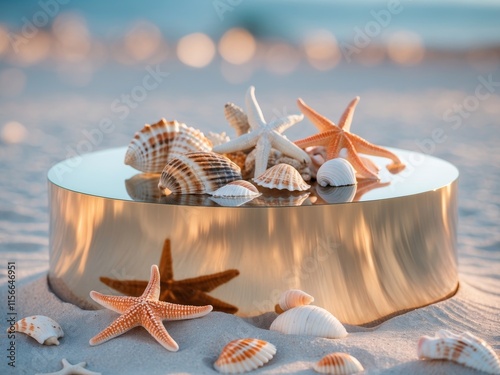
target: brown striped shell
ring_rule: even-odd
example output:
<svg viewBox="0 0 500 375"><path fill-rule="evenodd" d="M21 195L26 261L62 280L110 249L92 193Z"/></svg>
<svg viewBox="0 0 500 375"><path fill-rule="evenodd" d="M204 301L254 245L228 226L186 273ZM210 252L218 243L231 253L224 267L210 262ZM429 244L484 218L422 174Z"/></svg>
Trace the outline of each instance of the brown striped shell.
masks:
<svg viewBox="0 0 500 375"><path fill-rule="evenodd" d="M212 148L212 143L206 138L202 132L177 121L167 121L163 118L158 122L151 125L147 124L138 132L134 136L127 149L124 162L134 168L147 173L160 173L170 159L177 157L178 155L190 152L209 152Z"/></svg>
<svg viewBox="0 0 500 375"><path fill-rule="evenodd" d="M166 194L204 194L211 193L230 182L237 180L241 180L240 168L234 163L222 155L211 152L194 152L181 155L174 159L170 160L162 171L158 187L162 191Z"/></svg>
<svg viewBox="0 0 500 375"><path fill-rule="evenodd" d="M316 372L326 374L343 375L347 375L354 374L365 370L356 358L346 353L334 352L336 353L331 353L325 356L319 361L313 367Z"/></svg>
<svg viewBox="0 0 500 375"><path fill-rule="evenodd" d="M276 352L276 347L272 344L266 341L253 338L245 338L233 340L224 347L219 357L214 364L214 368L221 373L230 373L232 374L248 372L256 369L264 365L272 359Z"/></svg>
<svg viewBox="0 0 500 375"><path fill-rule="evenodd" d="M275 306L275 310L277 313L281 313L295 307L299 306L308 305L314 301L315 298L301 290L297 289L291 289L281 293L278 304Z"/></svg>
<svg viewBox="0 0 500 375"><path fill-rule="evenodd" d="M290 165L286 164L278 164L268 169L261 175L253 179L256 185L272 189L295 191L306 191L311 187L303 179L298 171Z"/></svg>
<svg viewBox="0 0 500 375"><path fill-rule="evenodd" d="M246 133L250 130L250 127L247 116L241 108L233 103L227 103L224 108L224 112L226 119L229 123L235 130L238 137Z"/></svg>

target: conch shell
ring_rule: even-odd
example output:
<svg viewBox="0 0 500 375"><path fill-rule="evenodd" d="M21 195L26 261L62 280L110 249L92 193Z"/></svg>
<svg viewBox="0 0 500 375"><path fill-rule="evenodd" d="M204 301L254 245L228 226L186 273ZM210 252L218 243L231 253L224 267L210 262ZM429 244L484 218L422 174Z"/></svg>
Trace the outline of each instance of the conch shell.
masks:
<svg viewBox="0 0 500 375"><path fill-rule="evenodd" d="M268 169L261 175L254 179L255 184L266 188L273 189L295 191L306 191L311 187L303 179L300 174L295 168L288 164L278 164Z"/></svg>
<svg viewBox="0 0 500 375"><path fill-rule="evenodd" d="M246 338L233 340L224 347L219 357L214 364L214 368L221 373L230 373L232 374L248 372L254 370L270 361L276 353L276 347L272 344L263 340L252 338Z"/></svg>
<svg viewBox="0 0 500 375"><path fill-rule="evenodd" d="M58 338L63 337L64 333L60 325L55 321L47 316L39 315L34 315L22 319L15 323L14 327L14 331L23 333L31 337L41 344L46 345L59 345Z"/></svg>

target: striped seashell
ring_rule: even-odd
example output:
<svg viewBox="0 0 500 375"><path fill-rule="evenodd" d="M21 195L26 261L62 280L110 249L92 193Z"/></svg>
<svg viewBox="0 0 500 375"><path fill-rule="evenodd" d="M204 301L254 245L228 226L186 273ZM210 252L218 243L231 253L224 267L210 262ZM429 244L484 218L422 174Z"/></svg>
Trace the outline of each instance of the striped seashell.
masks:
<svg viewBox="0 0 500 375"><path fill-rule="evenodd" d="M125 185L128 195L135 201L156 201L162 197L162 193L158 189L158 183L160 176L159 174L155 174L139 173L130 178L125 181Z"/></svg>
<svg viewBox="0 0 500 375"><path fill-rule="evenodd" d="M252 338L245 338L233 340L224 347L219 357L214 364L214 368L221 373L230 373L232 374L248 372L256 369L262 366L271 360L276 353L276 347L272 344L263 340Z"/></svg>
<svg viewBox="0 0 500 375"><path fill-rule="evenodd" d="M224 109L224 113L227 121L229 122L230 126L234 128L238 137L249 132L250 127L247 116L241 108L233 103L227 103Z"/></svg>
<svg viewBox="0 0 500 375"><path fill-rule="evenodd" d="M292 194L292 193L281 196L271 195L262 195L256 198L251 202L251 206L256 206L279 207L288 207L306 205L308 201L307 199L311 193L307 192L299 194L297 193Z"/></svg>
<svg viewBox="0 0 500 375"><path fill-rule="evenodd" d="M275 311L280 314L294 307L302 306L304 305L308 305L314 301L315 298L301 290L297 289L291 289L281 293L278 304L275 307Z"/></svg>
<svg viewBox="0 0 500 375"><path fill-rule="evenodd" d="M305 305L292 308L279 315L271 324L270 329L276 331L287 334L308 335L326 338L342 338L347 336L347 332L342 324L328 311L318 306Z"/></svg>
<svg viewBox="0 0 500 375"><path fill-rule="evenodd" d="M34 339L41 344L46 345L59 345L58 338L63 337L64 333L60 325L52 319L46 316L38 315L34 315L22 319L15 323L15 325L7 330L8 333L14 331L26 334Z"/></svg>
<svg viewBox="0 0 500 375"><path fill-rule="evenodd" d="M345 186L354 185L357 183L356 178L356 172L352 165L346 160L342 158L336 158L327 161L321 165L318 170L316 178L319 185L323 187L330 186Z"/></svg>
<svg viewBox="0 0 500 375"><path fill-rule="evenodd" d="M222 155L211 152L197 152L180 155L174 159L170 160L162 171L158 187L162 191L167 195L171 194L202 194L211 193L230 182L241 179L240 168L234 163Z"/></svg>
<svg viewBox="0 0 500 375"><path fill-rule="evenodd" d="M346 353L334 352L336 353L331 353L325 356L314 365L313 368L316 372L324 374L343 375L347 375L354 374L359 372L364 371L364 369L360 362L354 357Z"/></svg>
<svg viewBox="0 0 500 375"><path fill-rule="evenodd" d="M254 179L254 181L257 185L271 189L295 191L306 191L311 187L303 179L298 171L290 165L286 164L278 164L268 169L261 175Z"/></svg>
<svg viewBox="0 0 500 375"><path fill-rule="evenodd" d="M470 368L485 372L491 374L500 374L500 360L493 348L484 341L468 332L458 335L445 330L441 330L436 333L435 337L423 336L419 339L417 352L420 359L424 359L449 360Z"/></svg>
<svg viewBox="0 0 500 375"><path fill-rule="evenodd" d="M211 142L204 136L202 132L177 121L167 121L163 118L158 122L152 125L146 124L140 131L135 134L128 147L125 157L125 164L146 173L160 173L169 160L178 156L178 155L190 152L209 152L212 148Z"/></svg>
<svg viewBox="0 0 500 375"><path fill-rule="evenodd" d="M216 191L210 194L214 197L255 197L261 194L255 186L251 183L247 181L243 180L236 180L231 182L216 190Z"/></svg>
<svg viewBox="0 0 500 375"><path fill-rule="evenodd" d="M347 186L326 186L328 187L316 186L315 192L318 197L321 198L321 202L317 203L341 203L352 202L356 194L357 189L357 185L351 185Z"/></svg>

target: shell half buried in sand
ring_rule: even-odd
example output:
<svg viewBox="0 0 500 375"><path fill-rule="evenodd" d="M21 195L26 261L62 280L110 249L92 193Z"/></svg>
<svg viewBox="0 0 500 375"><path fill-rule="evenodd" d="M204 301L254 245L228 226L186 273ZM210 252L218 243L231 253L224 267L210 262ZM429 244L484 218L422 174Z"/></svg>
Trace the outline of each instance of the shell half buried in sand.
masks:
<svg viewBox="0 0 500 375"><path fill-rule="evenodd" d="M47 316L39 315L34 315L22 319L15 323L14 330L17 332L23 333L31 337L41 344L46 345L59 345L58 338L64 337L64 333L60 325L55 321ZM11 332L10 328L7 332Z"/></svg>
<svg viewBox="0 0 500 375"><path fill-rule="evenodd" d="M228 373L233 374L249 372L262 366L271 360L276 353L276 347L272 344L266 341L254 338L246 338L242 339L237 339L230 342L223 348L220 355L214 364L214 368L221 373Z"/></svg>
<svg viewBox="0 0 500 375"><path fill-rule="evenodd" d="M298 171L292 166L288 164L280 163L268 169L261 175L255 178L254 179L255 184L269 189L273 189L295 191L306 191L311 187L304 180Z"/></svg>
<svg viewBox="0 0 500 375"><path fill-rule="evenodd" d="M348 375L355 374L359 372L364 371L364 369L360 362L354 357L346 353L334 352L336 353L331 353L325 356L314 365L313 367L316 372L325 374L342 375Z"/></svg>

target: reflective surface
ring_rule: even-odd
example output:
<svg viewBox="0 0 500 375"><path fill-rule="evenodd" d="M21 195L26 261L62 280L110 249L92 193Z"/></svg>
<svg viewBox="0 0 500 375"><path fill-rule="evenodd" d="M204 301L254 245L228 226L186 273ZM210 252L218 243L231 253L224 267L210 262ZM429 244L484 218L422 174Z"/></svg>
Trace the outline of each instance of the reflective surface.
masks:
<svg viewBox="0 0 500 375"><path fill-rule="evenodd" d="M173 197L146 196L157 203L134 202L126 182L138 173L122 163L125 148L86 155L78 164L69 169L65 161L49 170L49 186L51 217L50 254L50 281L55 292L64 299L84 307L94 307L88 295L90 290L118 294L99 281L100 277L147 280L151 264L159 264L164 239L170 238L175 279L182 279L233 269L239 269L240 275L209 294L238 307L240 315L254 315L273 310L279 293L288 288L300 288L314 296L316 304L329 310L343 322L351 324L370 324L405 310L429 304L453 294L458 284L456 265L457 169L447 162L424 155L395 150L406 161L413 157L413 164L398 175L384 174L381 182L357 186L354 192L350 189L331 191L315 188L305 194L284 196L264 195L239 207L222 207L206 197L187 196ZM155 178L142 178L147 194L154 191L148 187ZM327 204L332 199L337 200L353 199L352 203Z"/></svg>

